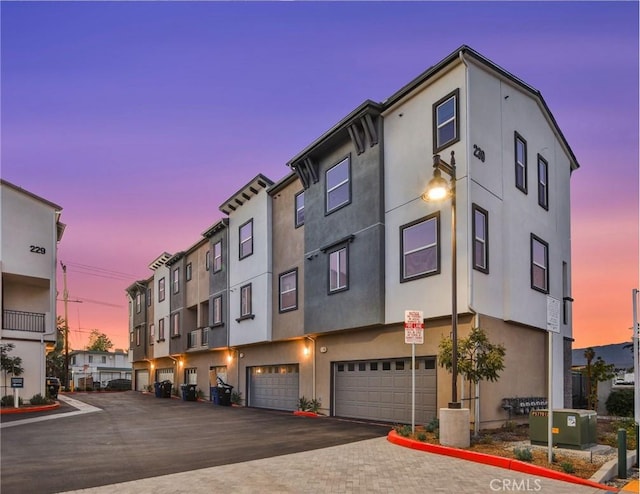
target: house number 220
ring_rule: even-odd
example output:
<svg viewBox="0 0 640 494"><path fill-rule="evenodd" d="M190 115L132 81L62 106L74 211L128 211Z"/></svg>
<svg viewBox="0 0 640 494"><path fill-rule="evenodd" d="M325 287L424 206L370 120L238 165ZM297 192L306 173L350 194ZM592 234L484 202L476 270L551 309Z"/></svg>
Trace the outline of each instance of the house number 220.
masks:
<svg viewBox="0 0 640 494"><path fill-rule="evenodd" d="M479 159L484 163L485 161L485 152L478 146L474 144L473 146L474 150L474 153L473 151L474 157L475 157Z"/></svg>
<svg viewBox="0 0 640 494"><path fill-rule="evenodd" d="M30 247L30 252L38 254L46 254L46 249L43 247L32 245Z"/></svg>

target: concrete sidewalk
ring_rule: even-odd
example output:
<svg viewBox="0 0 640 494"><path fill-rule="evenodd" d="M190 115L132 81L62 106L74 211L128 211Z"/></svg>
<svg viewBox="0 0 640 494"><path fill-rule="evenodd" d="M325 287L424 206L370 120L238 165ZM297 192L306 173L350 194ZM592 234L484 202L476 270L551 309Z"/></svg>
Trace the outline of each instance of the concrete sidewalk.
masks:
<svg viewBox="0 0 640 494"><path fill-rule="evenodd" d="M342 493L400 492L405 493L460 493L477 494L497 492L522 491L561 494L593 494L606 492L599 489L543 478L449 457L414 450L392 444L384 437L329 448L215 467L105 486L68 492L99 494L139 494L143 493L164 494L184 493L195 494L209 494L213 492L252 493Z"/></svg>

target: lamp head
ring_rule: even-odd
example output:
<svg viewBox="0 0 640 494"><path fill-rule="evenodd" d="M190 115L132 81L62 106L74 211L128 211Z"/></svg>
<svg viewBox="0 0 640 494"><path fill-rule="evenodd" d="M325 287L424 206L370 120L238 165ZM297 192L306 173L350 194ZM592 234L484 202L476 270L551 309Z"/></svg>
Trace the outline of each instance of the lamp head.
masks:
<svg viewBox="0 0 640 494"><path fill-rule="evenodd" d="M441 175L440 170L436 168L434 171L434 176L429 182L426 190L422 196L422 199L427 202L434 201L442 200L450 195L450 188L449 184Z"/></svg>

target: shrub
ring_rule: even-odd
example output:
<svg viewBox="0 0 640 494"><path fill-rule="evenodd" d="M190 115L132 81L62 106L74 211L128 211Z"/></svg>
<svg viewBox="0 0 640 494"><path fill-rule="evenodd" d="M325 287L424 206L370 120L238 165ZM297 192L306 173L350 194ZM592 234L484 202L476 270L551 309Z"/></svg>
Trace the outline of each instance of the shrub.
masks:
<svg viewBox="0 0 640 494"><path fill-rule="evenodd" d="M572 463L568 461L564 461L566 462L561 463L561 467L565 473L572 474L575 472L575 469Z"/></svg>
<svg viewBox="0 0 640 494"><path fill-rule="evenodd" d="M13 395L6 395L0 399L0 405L3 407L13 407L14 405L14 399ZM19 397L19 406L23 405L23 399Z"/></svg>
<svg viewBox="0 0 640 494"><path fill-rule="evenodd" d="M625 417L629 417L633 416L634 400L634 391L631 389L621 389L612 391L606 401L605 405L607 410L610 415Z"/></svg>
<svg viewBox="0 0 640 494"><path fill-rule="evenodd" d="M53 401L48 398L44 397L40 394L39 393L35 395L30 399L30 404L35 405L45 405L53 403L51 402Z"/></svg>
<svg viewBox="0 0 640 494"><path fill-rule="evenodd" d="M427 437L426 433L422 432L419 432L417 435L417 439L422 442L426 441Z"/></svg>
<svg viewBox="0 0 640 494"><path fill-rule="evenodd" d="M298 410L302 411L306 411L308 408L310 404L309 400L305 397L303 396L299 398L298 405Z"/></svg>
<svg viewBox="0 0 640 494"><path fill-rule="evenodd" d="M533 455L531 449L527 447L522 448L516 447L513 451L515 456L517 460L528 462L532 462L533 458Z"/></svg>
<svg viewBox="0 0 640 494"><path fill-rule="evenodd" d="M411 426L407 425L398 425L394 426L394 429L398 435L405 437L409 437L411 435L412 431Z"/></svg>
<svg viewBox="0 0 640 494"><path fill-rule="evenodd" d="M243 400L242 397L242 393L238 391L234 391L231 395L230 400L232 404L241 405Z"/></svg>
<svg viewBox="0 0 640 494"><path fill-rule="evenodd" d="M435 417L431 419L431 421L425 426L425 430L428 432L436 432L439 428L439 420Z"/></svg>
<svg viewBox="0 0 640 494"><path fill-rule="evenodd" d="M318 413L320 408L321 404L320 400L316 399L312 399L309 403L308 410L314 413Z"/></svg>
<svg viewBox="0 0 640 494"><path fill-rule="evenodd" d="M493 437L489 434L485 434L479 439L479 443L482 444L490 445L494 443Z"/></svg>

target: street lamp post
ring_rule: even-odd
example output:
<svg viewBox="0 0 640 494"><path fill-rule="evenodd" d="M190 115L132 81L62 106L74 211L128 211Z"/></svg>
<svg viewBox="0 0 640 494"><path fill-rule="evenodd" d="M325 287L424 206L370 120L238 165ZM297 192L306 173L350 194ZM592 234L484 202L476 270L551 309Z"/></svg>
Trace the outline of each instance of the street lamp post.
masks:
<svg viewBox="0 0 640 494"><path fill-rule="evenodd" d="M461 404L458 400L457 382L458 378L458 343L457 330L458 322L457 299L457 277L456 212L456 171L454 151L451 151L451 159L449 164L441 160L439 153L434 155L433 178L429 181L426 191L421 198L426 201L434 201L443 199L451 196L451 270L452 298L451 302L452 310L451 322L452 354L452 397L448 407L452 409L461 409ZM442 170L450 176L449 184L441 175Z"/></svg>

